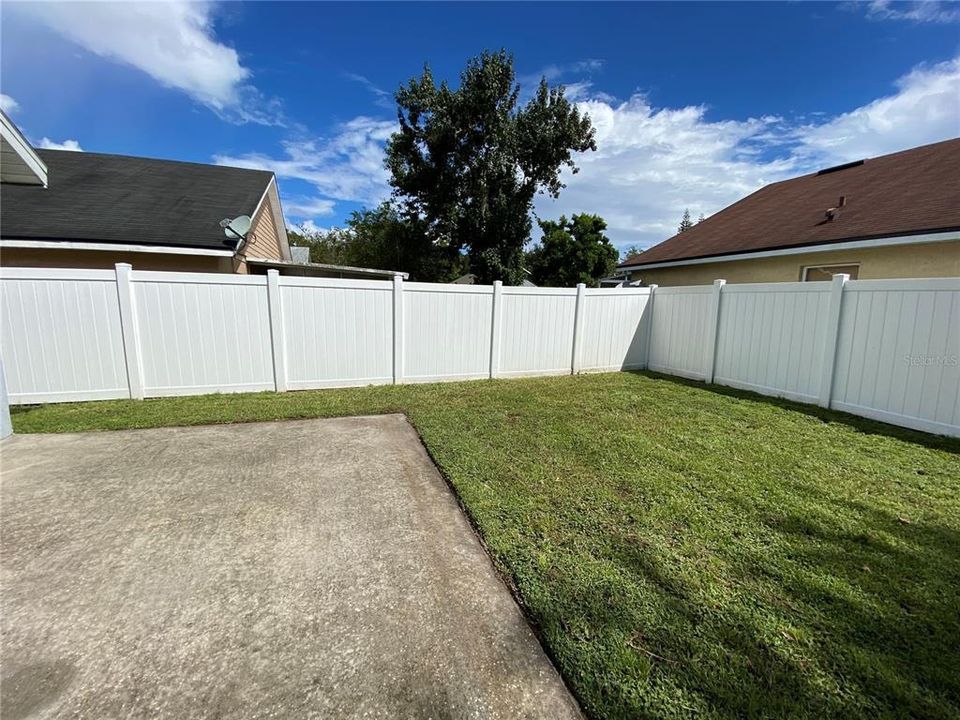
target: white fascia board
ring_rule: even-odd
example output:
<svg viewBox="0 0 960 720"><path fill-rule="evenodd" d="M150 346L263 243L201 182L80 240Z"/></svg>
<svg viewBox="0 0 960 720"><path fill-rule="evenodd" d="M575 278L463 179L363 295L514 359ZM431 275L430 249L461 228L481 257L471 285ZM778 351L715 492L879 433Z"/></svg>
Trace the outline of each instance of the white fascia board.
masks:
<svg viewBox="0 0 960 720"><path fill-rule="evenodd" d="M277 231L283 258L288 261L292 261L292 254L290 249L288 237L278 189L278 185L275 174L268 188L271 199L271 206L274 221Z"/></svg>
<svg viewBox="0 0 960 720"><path fill-rule="evenodd" d="M292 257L279 195L276 175L272 175L271 179L257 204L251 217L255 221L268 197L269 198L272 212L272 220L277 234L282 256L285 261L291 261ZM243 245L247 244L245 239Z"/></svg>
<svg viewBox="0 0 960 720"><path fill-rule="evenodd" d="M709 257L619 266L618 270L629 271L664 268L691 265L726 262L813 253L913 244L920 244L960 240L960 232L954 231L942 233L932 233L916 235L900 236L827 244L801 246L765 251L749 252Z"/></svg>
<svg viewBox="0 0 960 720"><path fill-rule="evenodd" d="M36 249L104 251L203 256L232 257L235 251L227 249L211 249L164 246L135 245L115 243L105 243L70 241L50 241L16 240L2 239L0 243L0 248L23 248Z"/></svg>
<svg viewBox="0 0 960 720"><path fill-rule="evenodd" d="M34 149L13 122L4 112L0 111L0 134L25 165L36 177L39 184L46 188L48 184L47 168Z"/></svg>

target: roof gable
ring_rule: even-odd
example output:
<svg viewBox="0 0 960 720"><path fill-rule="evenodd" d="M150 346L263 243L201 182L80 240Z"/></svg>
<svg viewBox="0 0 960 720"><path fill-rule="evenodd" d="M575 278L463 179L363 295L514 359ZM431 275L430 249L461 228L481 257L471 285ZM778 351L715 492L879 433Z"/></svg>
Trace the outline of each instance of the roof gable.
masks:
<svg viewBox="0 0 960 720"><path fill-rule="evenodd" d="M210 249L233 248L219 225L220 219L253 214L273 176L271 172L183 162L81 152L42 150L37 152L47 166L49 187L45 189L4 185L2 190L3 212L1 231L3 239L61 240L144 245L161 245Z"/></svg>
<svg viewBox="0 0 960 720"><path fill-rule="evenodd" d="M6 113L0 110L0 183L24 184L34 186L47 186L47 168L23 134Z"/></svg>
<svg viewBox="0 0 960 720"><path fill-rule="evenodd" d="M638 255L631 256L620 267L839 242L960 229L960 191L960 138L866 160L848 167L840 166L835 171L810 174L766 186L703 221ZM825 210L838 206L841 196L845 197L845 205L833 220L826 219Z"/></svg>

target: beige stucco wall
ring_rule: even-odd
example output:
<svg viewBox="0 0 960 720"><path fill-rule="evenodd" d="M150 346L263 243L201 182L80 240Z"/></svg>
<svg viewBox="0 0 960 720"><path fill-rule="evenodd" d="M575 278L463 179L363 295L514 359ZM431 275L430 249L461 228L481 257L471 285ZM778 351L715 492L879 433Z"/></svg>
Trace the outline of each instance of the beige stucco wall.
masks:
<svg viewBox="0 0 960 720"><path fill-rule="evenodd" d="M191 272L233 272L233 258L229 257L182 255L178 254L51 249L39 248L0 248L0 266L13 267L82 268L99 269L112 269L116 263L128 263L136 270L176 271Z"/></svg>
<svg viewBox="0 0 960 720"><path fill-rule="evenodd" d="M698 264L678 267L633 271L631 280L662 286L697 285L712 283L716 279L724 279L730 283L767 282L794 282L802 279L802 271L805 266L860 264L859 279L946 277L960 276L960 241L869 248L857 250L830 251L726 262Z"/></svg>

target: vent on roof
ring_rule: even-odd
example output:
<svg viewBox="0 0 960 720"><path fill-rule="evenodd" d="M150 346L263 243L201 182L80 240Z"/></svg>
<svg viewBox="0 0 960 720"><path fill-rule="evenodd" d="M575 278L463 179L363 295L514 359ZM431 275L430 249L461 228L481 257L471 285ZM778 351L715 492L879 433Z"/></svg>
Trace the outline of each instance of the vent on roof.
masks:
<svg viewBox="0 0 960 720"><path fill-rule="evenodd" d="M817 173L818 176L827 174L862 165L864 164L864 160L859 160L820 170Z"/></svg>
<svg viewBox="0 0 960 720"><path fill-rule="evenodd" d="M846 197L841 194L837 206L829 208L825 211L825 216L827 221L831 221L839 217L841 210L846 204Z"/></svg>

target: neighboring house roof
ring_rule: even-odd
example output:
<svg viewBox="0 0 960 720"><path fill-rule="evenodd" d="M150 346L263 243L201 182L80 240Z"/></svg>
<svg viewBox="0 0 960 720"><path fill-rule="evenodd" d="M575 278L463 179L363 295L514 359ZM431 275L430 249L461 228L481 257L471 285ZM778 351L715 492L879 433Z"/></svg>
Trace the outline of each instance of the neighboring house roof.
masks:
<svg viewBox="0 0 960 720"><path fill-rule="evenodd" d="M252 268L275 269L280 270L281 274L303 276L370 279L391 279L396 276L406 280L410 275L405 272L320 263L313 263L309 261L285 261L262 258L247 257L247 264Z"/></svg>
<svg viewBox="0 0 960 720"><path fill-rule="evenodd" d="M472 285L476 283L476 275L472 273L463 275L450 282L450 284L465 284ZM520 286L523 287L537 287L535 284L528 280L524 279Z"/></svg>
<svg viewBox="0 0 960 720"><path fill-rule="evenodd" d="M640 254L628 258L618 267L643 267L657 263L842 242L960 230L960 202L957 189L960 176L960 139L955 139L828 169L816 173L768 185L701 222ZM826 218L826 210L839 206L842 195L846 202L832 220Z"/></svg>
<svg viewBox="0 0 960 720"><path fill-rule="evenodd" d="M49 187L42 189L6 184L2 188L3 211L0 237L11 240L63 241L172 246L185 248L231 250L237 242L228 240L219 224L222 219L254 214L273 178L272 172L174 161L82 152L40 150L36 152L48 168Z"/></svg>

